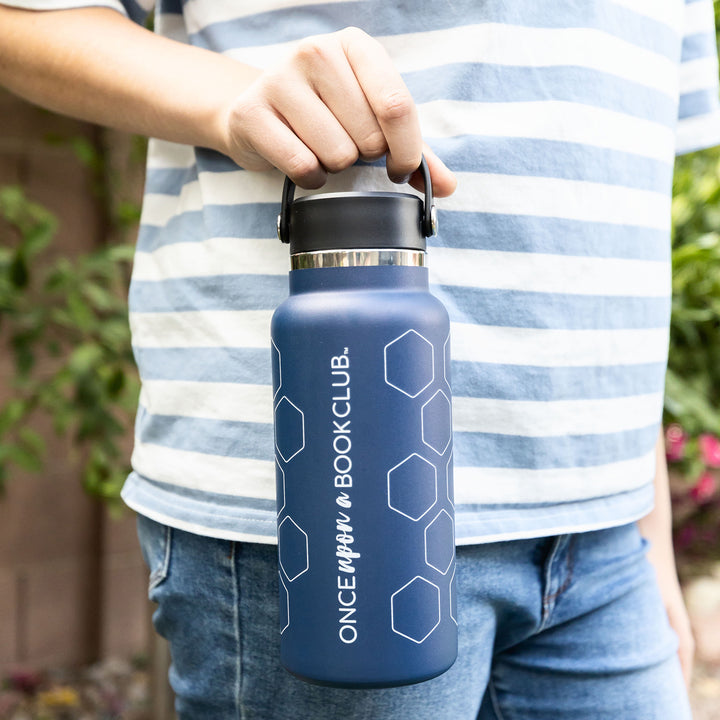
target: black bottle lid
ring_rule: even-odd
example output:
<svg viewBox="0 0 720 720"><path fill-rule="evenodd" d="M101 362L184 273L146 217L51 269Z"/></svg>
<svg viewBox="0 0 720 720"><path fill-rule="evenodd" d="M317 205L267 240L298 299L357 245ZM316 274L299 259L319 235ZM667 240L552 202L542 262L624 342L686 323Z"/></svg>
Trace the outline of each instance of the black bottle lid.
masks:
<svg viewBox="0 0 720 720"><path fill-rule="evenodd" d="M283 243L290 243L290 254L325 250L376 249L393 249L426 250L426 238L436 233L435 210L429 173L424 157L421 166L425 182L425 199L406 193L380 192L354 192L311 195L294 200L295 185L289 178L285 179L281 213L278 219L278 236Z"/></svg>

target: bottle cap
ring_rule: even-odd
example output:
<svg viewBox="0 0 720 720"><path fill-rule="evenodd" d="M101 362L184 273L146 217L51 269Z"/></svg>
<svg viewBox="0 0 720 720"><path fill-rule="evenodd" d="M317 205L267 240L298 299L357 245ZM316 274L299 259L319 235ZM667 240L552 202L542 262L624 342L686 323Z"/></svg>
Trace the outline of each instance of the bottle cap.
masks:
<svg viewBox="0 0 720 720"><path fill-rule="evenodd" d="M353 192L312 195L294 200L295 185L289 178L285 179L281 213L278 219L278 236L283 243L290 243L290 254L329 250L376 248L426 250L426 238L436 233L437 223L429 172L424 157L421 164L425 182L425 199L406 193L378 192Z"/></svg>

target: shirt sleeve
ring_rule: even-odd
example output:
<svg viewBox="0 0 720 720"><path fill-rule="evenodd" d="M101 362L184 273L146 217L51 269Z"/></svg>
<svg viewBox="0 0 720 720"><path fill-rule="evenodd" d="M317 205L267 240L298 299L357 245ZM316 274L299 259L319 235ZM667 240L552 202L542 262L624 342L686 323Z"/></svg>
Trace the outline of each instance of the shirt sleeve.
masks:
<svg viewBox="0 0 720 720"><path fill-rule="evenodd" d="M57 10L87 7L110 7L137 22L143 24L155 4L155 0L0 0L0 4L30 10Z"/></svg>
<svg viewBox="0 0 720 720"><path fill-rule="evenodd" d="M679 101L676 146L677 155L720 144L720 112L718 70L718 58L714 9L712 0L685 0L684 27L681 60L679 72Z"/></svg>

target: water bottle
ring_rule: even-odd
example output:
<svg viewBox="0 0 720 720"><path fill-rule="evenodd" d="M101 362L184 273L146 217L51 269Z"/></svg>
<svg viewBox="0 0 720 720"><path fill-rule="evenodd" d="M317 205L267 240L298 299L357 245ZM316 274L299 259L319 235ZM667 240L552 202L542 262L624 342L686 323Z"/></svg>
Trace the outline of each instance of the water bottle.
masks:
<svg viewBox="0 0 720 720"><path fill-rule="evenodd" d="M278 227L279 238L291 246L290 297L276 309L272 322L272 344L280 603L281 661L288 671L307 681L330 686L365 688L398 686L424 681L447 671L457 654L449 319L443 304L429 293L425 261L426 237L434 234L436 223L429 173L424 160L425 197L391 192L321 194L294 199L295 185L286 178Z"/></svg>

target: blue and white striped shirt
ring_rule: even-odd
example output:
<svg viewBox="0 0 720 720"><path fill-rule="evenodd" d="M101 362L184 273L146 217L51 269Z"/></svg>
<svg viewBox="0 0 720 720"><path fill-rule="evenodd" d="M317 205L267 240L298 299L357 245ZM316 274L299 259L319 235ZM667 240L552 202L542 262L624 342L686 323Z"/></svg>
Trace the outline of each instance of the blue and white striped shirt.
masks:
<svg viewBox="0 0 720 720"><path fill-rule="evenodd" d="M440 235L429 242L431 288L449 310L452 326L455 498L459 544L587 530L631 521L650 511L655 447L661 415L670 308L670 204L674 154L720 143L714 12L710 0L403 0L186 0L159 0L155 31L263 68L275 63L301 38L355 24L380 40L390 53L416 101L426 142L460 178L456 194L438 202ZM153 140L150 144L146 191L130 295L133 344L143 383L131 475L122 493L129 506L166 524L206 535L273 543L275 520L269 324L273 310L287 295L288 250L274 238L282 180L279 172L248 173L215 152ZM389 188L382 166L365 164L333 177L324 191ZM108 5L139 19L147 2L111 0L19 3L25 6Z"/></svg>

